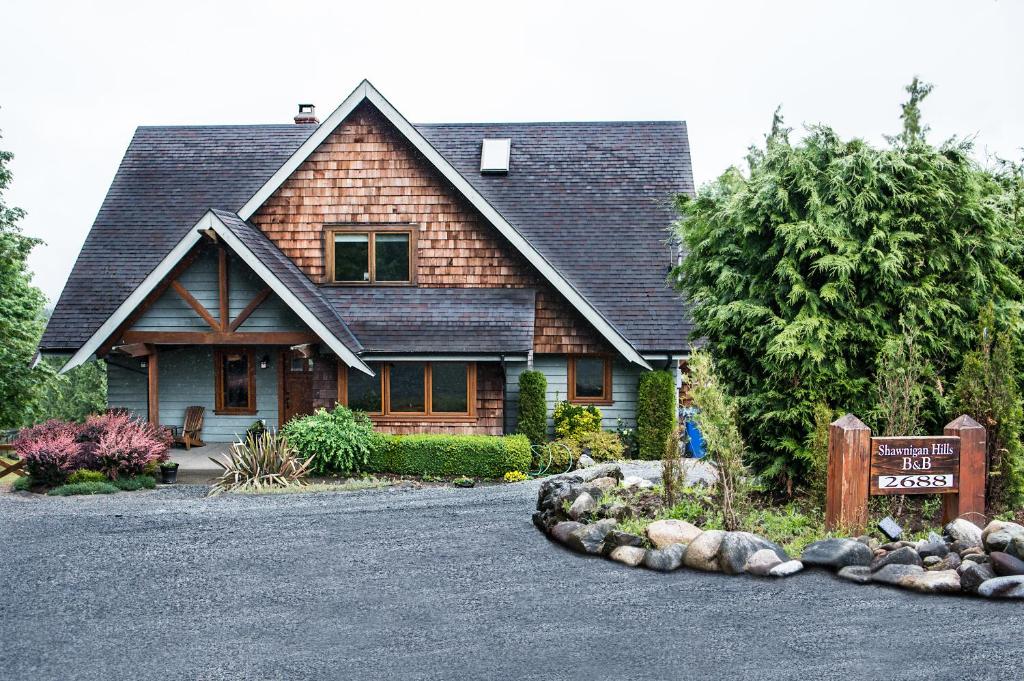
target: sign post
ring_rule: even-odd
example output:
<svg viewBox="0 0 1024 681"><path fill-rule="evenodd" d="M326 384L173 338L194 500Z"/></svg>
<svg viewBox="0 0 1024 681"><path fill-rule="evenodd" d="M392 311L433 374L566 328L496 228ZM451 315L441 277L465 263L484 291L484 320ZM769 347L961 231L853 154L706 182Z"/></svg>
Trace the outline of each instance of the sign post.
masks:
<svg viewBox="0 0 1024 681"><path fill-rule="evenodd" d="M826 527L830 530L841 529L861 533L867 528L867 504L869 495L914 494L944 494L943 524L962 516L979 525L985 524L985 429L968 416L961 416L945 427L943 436L923 436L871 437L870 429L851 413L830 424L828 478L826 504Z"/></svg>

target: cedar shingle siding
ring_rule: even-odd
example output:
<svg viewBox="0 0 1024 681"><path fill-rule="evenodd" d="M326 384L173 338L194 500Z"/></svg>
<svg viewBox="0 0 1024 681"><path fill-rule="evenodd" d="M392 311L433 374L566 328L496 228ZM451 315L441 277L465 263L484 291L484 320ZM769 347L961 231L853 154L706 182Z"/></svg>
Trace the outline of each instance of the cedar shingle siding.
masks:
<svg viewBox="0 0 1024 681"><path fill-rule="evenodd" d="M536 288L535 353L582 353L611 351L590 325L544 282L494 228L485 221L373 107L363 103L316 149L250 219L315 282L327 283L328 274L324 261L324 224L411 224L418 228L417 286L429 288ZM348 291L340 290L335 297L344 299Z"/></svg>

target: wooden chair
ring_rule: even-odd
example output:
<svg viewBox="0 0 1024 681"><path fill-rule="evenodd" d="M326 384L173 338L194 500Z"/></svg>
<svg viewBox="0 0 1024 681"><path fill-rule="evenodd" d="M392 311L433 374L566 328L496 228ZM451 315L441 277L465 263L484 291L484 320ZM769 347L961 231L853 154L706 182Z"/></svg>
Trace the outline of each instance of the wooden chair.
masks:
<svg viewBox="0 0 1024 681"><path fill-rule="evenodd" d="M171 427L175 445L183 446L188 450L192 446L204 446L201 436L205 409L201 406L191 406L186 409L185 413L183 426L179 427L175 426Z"/></svg>

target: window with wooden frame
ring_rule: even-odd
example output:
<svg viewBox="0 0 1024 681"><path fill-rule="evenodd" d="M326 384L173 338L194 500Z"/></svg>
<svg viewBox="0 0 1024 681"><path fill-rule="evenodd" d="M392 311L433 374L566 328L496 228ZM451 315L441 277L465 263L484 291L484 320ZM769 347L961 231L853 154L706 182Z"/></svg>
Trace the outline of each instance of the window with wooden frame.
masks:
<svg viewBox="0 0 1024 681"><path fill-rule="evenodd" d="M568 390L570 402L589 404L612 404L612 357L597 355L570 355L568 361Z"/></svg>
<svg viewBox="0 0 1024 681"><path fill-rule="evenodd" d="M215 398L215 414L256 414L256 394L254 356L253 351L247 348L227 348L214 350Z"/></svg>
<svg viewBox="0 0 1024 681"><path fill-rule="evenodd" d="M361 225L331 226L325 229L325 283L344 285L409 285L415 283L416 265L416 230L412 225L384 226Z"/></svg>
<svg viewBox="0 0 1024 681"><path fill-rule="evenodd" d="M460 419L471 418L475 415L476 377L476 364L469 362L397 362L368 365L377 374L372 377L339 364L338 389L339 402L352 409L364 411L375 417L398 419Z"/></svg>

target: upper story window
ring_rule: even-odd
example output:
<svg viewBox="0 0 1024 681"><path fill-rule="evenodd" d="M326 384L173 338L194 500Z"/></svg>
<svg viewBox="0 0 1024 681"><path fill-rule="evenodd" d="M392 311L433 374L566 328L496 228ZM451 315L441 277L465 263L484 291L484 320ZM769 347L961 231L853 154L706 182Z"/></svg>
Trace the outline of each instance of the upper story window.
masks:
<svg viewBox="0 0 1024 681"><path fill-rule="evenodd" d="M612 359L606 356L596 355L578 355L569 357L568 368L569 401L576 403L605 404L612 404Z"/></svg>
<svg viewBox="0 0 1024 681"><path fill-rule="evenodd" d="M360 284L399 285L415 283L415 230L410 226L360 226L329 227L326 231L325 260L326 279L330 283L356 285Z"/></svg>

